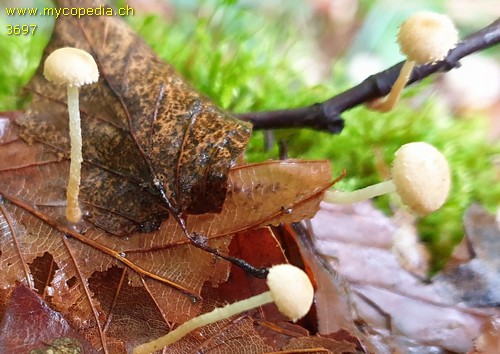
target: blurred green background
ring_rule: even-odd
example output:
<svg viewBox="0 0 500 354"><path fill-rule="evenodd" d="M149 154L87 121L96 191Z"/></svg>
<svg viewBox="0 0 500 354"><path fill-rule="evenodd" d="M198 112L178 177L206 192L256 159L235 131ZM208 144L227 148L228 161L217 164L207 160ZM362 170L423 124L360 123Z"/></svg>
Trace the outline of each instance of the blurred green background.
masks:
<svg viewBox="0 0 500 354"><path fill-rule="evenodd" d="M419 10L430 10L448 14L454 19L463 36L486 25L500 15L496 0L471 1L461 0L380 1L352 0L116 0L112 6L130 5L135 11L134 16L123 17L153 48L162 58L170 62L197 88L224 108L234 112L258 111L302 106L322 101L358 83L368 76L402 60L395 39L398 26L410 14ZM463 237L461 220L464 210L476 201L495 213L500 203L500 77L499 48L492 48L463 62L463 68L446 75L435 76L406 90L404 99L393 112L382 114L359 107L343 114L347 127L339 136L308 130L280 130L273 133L274 141L285 141L291 158L331 159L335 176L345 169L348 175L336 188L352 190L386 179L394 151L402 144L412 141L425 141L435 145L448 157L453 169L453 190L448 202L440 211L418 220L419 232L433 254L434 270L443 265L455 244ZM38 66L42 51L49 39L54 19L49 17L7 17L5 7L38 7L53 6L50 1L42 0L23 1L1 0L0 24L0 111L22 109L27 103L19 92ZM255 132L247 152L248 161L257 161L278 157L277 144L265 145L264 132ZM6 36L4 28L5 24L38 24L35 36ZM390 215L400 207L396 196L377 198L376 204Z"/></svg>

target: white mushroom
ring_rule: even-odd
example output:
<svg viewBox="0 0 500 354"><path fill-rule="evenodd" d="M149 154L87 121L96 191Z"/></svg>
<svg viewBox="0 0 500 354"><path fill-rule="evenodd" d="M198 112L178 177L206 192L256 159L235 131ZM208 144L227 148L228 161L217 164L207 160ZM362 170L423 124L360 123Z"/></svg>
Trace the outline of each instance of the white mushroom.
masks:
<svg viewBox="0 0 500 354"><path fill-rule="evenodd" d="M80 49L67 47L58 49L53 52L46 58L44 66L44 75L47 80L56 84L67 85L68 112L69 114L69 128L71 151L70 171L67 190L67 199L66 216L68 221L74 223L80 221L82 214L78 201L80 182L80 177L82 157L82 142L80 121L79 98L79 87L96 82L99 75L97 65L95 61L91 55Z"/></svg>
<svg viewBox="0 0 500 354"><path fill-rule="evenodd" d="M269 303L274 302L282 314L288 317L294 322L303 317L307 314L312 304L314 294L314 290L309 278L305 272L298 268L289 264L283 264L270 267L267 279L267 284L270 290L263 293L225 306L221 308L217 308L210 312L203 314L184 323L166 335L151 342L143 344L135 348L133 354L143 354L155 352L170 344L174 343L190 332L195 329L230 317L239 313L247 311Z"/></svg>
<svg viewBox="0 0 500 354"><path fill-rule="evenodd" d="M433 146L423 142L416 142L403 145L396 153L391 171L392 179L352 192L329 191L325 194L324 201L337 204L345 204L357 202L388 193L397 192L405 204L418 214L424 215L439 209L445 202L450 190L451 180L449 165L445 157Z"/></svg>
<svg viewBox="0 0 500 354"><path fill-rule="evenodd" d="M398 34L398 41L401 51L407 58L400 71L399 75L385 101L377 101L371 104L371 108L384 112L389 111L393 108L398 101L402 91L409 79L412 71L415 65L427 64L444 59L449 51L455 46L458 41L458 33L452 21L445 15L429 12L418 12L407 19L400 27Z"/></svg>

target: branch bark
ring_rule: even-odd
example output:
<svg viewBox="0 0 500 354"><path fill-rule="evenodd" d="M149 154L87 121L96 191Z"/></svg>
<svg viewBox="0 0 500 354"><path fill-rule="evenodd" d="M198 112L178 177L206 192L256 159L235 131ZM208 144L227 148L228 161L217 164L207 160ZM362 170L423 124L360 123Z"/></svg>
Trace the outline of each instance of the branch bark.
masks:
<svg viewBox="0 0 500 354"><path fill-rule="evenodd" d="M323 131L327 131L334 134L338 134L343 130L344 122L340 114L354 107L377 98L387 95L395 81L404 62L401 62L389 68L366 79L358 85L335 96L324 102L305 107L264 112L254 112L238 114L238 118L252 123L255 130L285 128L310 128ZM422 65L415 68L407 85L417 82L437 72L446 72L459 66L459 60L471 54L493 46L500 42L500 18L489 25L473 33L459 42L455 48L449 52L448 56L443 60L432 64Z"/></svg>

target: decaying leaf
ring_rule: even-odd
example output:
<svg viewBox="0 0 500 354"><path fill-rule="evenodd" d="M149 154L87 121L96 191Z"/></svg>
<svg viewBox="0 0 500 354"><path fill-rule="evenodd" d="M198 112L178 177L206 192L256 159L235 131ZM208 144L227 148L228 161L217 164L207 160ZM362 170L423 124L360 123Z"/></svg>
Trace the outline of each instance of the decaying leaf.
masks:
<svg viewBox="0 0 500 354"><path fill-rule="evenodd" d="M257 164L238 166L231 169L228 181L228 194L221 212L194 216L188 216L187 221L190 230L209 235L222 235L258 226L273 225L311 218L319 208L320 195L332 184L329 169L329 162L322 160L311 161L303 160L284 160L282 161L270 161ZM270 201L273 195L279 195L279 201Z"/></svg>
<svg viewBox="0 0 500 354"><path fill-rule="evenodd" d="M295 223L284 227L286 231L294 235L300 247L300 251L306 270L315 281L316 294L315 301L317 316L317 330L319 334L328 335L343 330L358 335L354 320L352 313L352 305L350 301L350 293L348 283L338 273L335 267L323 257L319 254L312 241L308 230L301 224Z"/></svg>
<svg viewBox="0 0 500 354"><path fill-rule="evenodd" d="M355 346L349 342L345 342L335 341L327 338L315 337L303 337L297 338L291 340L288 345L283 348L289 350L309 349L308 353L332 353L355 354L356 350Z"/></svg>
<svg viewBox="0 0 500 354"><path fill-rule="evenodd" d="M264 312L255 311L252 313L262 319L256 322L253 317L239 316L204 327L190 334L182 340L169 347L169 352L176 353L208 350L221 353L233 353L241 351L254 353L269 352L286 352L292 348L301 348L310 352L329 353L340 353L351 352L353 345L348 341L308 336L307 331L296 325L273 322L281 318L272 304L264 307ZM147 295L148 286L143 288L131 286L128 280L128 272L124 269L113 267L104 272L96 272L89 280L89 287L95 294L93 302L99 305L99 310L108 353L123 353L130 350L134 345L165 333L174 323L165 322L160 310L155 304L155 299ZM246 256L249 261L259 266L264 266L287 261L268 228L256 232L239 233L233 240L230 247L236 256ZM265 281L250 276L233 265L230 279L215 289L206 283L202 292L204 312L234 297L246 297L250 294L262 292L265 288ZM20 314L12 317L17 319L33 314L29 307L18 307ZM4 339L10 341L12 337L12 332L6 329ZM21 287L27 292L38 298L31 290ZM268 252L254 252L261 247ZM9 341L4 348L11 349ZM32 328L24 323L25 330ZM248 242L251 236L254 242ZM45 308L49 308L39 300ZM28 344L24 348L31 348ZM18 296L14 299L23 299ZM60 315L50 310L55 315Z"/></svg>
<svg viewBox="0 0 500 354"><path fill-rule="evenodd" d="M57 338L51 342L47 343L43 348L30 350L29 354L82 354L83 350L80 344L76 339L72 338Z"/></svg>
<svg viewBox="0 0 500 354"><path fill-rule="evenodd" d="M500 317L495 317L497 318L493 318L483 326L480 336L475 340L474 350L470 353L474 354L485 353L483 354L496 353L500 353Z"/></svg>

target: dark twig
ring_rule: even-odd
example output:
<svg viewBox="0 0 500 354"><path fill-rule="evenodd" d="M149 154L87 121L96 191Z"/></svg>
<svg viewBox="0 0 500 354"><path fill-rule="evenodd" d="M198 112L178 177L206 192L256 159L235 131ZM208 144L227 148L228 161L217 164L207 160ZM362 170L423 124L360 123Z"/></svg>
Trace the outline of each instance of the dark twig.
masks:
<svg viewBox="0 0 500 354"><path fill-rule="evenodd" d="M379 97L387 95L396 79L403 64L401 62L389 68L369 77L358 85L333 97L322 103L317 103L307 107L280 110L265 112L257 112L238 114L239 119L251 122L256 130L283 128L309 128L326 131L336 134L340 133L345 125L341 116L343 112ZM445 59L436 63L418 66L414 69L408 84L417 82L437 72L447 72L459 65L459 60L475 52L494 46L500 42L500 18L493 23L463 39L448 55Z"/></svg>
<svg viewBox="0 0 500 354"><path fill-rule="evenodd" d="M187 228L185 218L182 214L171 202L167 196L163 186L159 180L155 180L155 185L161 193L164 203L174 219L180 226L182 231L191 243L194 246L221 258L241 268L255 277L265 279L268 273L268 268L257 268L248 263L240 258L234 257L221 253L217 248L209 246L207 242L208 238L203 235L195 233L190 233ZM194 302L197 300L194 296L190 298Z"/></svg>

